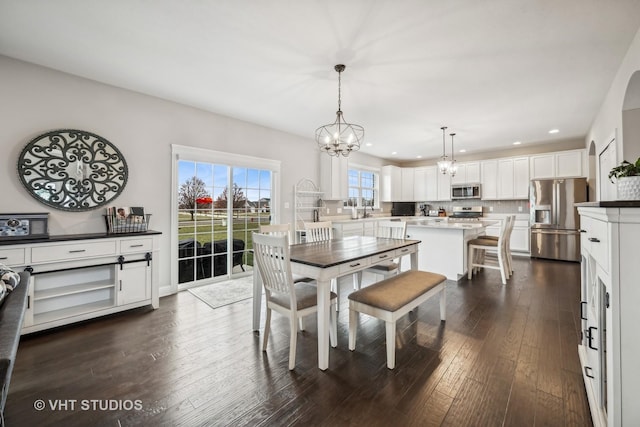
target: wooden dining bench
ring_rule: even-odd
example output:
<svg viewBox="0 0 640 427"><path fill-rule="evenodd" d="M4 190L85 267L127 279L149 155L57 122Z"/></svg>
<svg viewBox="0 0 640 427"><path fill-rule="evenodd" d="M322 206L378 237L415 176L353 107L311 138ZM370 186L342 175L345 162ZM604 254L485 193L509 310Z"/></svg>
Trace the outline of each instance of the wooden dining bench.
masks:
<svg viewBox="0 0 640 427"><path fill-rule="evenodd" d="M410 270L358 290L349 294L349 350L355 350L356 333L359 313L363 313L385 321L386 331L387 366L390 370L395 368L396 321L401 317L436 294L440 294L440 320L445 321L446 292L445 291L446 279L444 275L418 270Z"/></svg>

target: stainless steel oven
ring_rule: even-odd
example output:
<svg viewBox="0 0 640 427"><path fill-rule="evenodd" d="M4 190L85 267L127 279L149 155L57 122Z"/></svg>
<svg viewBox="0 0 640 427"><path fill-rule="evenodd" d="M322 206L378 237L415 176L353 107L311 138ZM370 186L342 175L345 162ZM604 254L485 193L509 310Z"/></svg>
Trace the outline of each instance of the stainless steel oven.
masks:
<svg viewBox="0 0 640 427"><path fill-rule="evenodd" d="M460 199L477 199L481 198L481 188L480 184L457 184L451 186L451 197L453 200Z"/></svg>

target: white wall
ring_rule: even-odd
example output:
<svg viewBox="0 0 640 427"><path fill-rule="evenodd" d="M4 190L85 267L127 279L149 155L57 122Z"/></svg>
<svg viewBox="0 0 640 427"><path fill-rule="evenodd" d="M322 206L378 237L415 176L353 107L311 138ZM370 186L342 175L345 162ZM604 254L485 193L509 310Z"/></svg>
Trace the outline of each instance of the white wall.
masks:
<svg viewBox="0 0 640 427"><path fill-rule="evenodd" d="M617 135L616 143L617 163L623 160L624 156L629 156L639 151L640 140L626 139L623 133L623 119L622 112L626 93L631 77L640 67L640 31L638 31L628 51L619 68L601 107L585 139L585 147L589 147L590 142L594 141L596 145L596 158L609 142L611 135ZM601 176L598 170L595 176Z"/></svg>
<svg viewBox="0 0 640 427"><path fill-rule="evenodd" d="M102 208L93 211L73 213L53 210L37 201L28 194L17 178L17 160L21 150L31 139L49 130L68 128L85 130L98 134L113 143L124 155L129 167L129 178L126 187L117 200L118 205L144 206L146 211L151 214L151 228L162 232L160 266L160 288L167 288L170 284L171 144L176 144L281 160L281 221L292 222L292 209L283 210L284 202L293 207L293 188L295 183L304 177L319 182L319 152L313 139L313 128L308 139L122 89L117 88L6 57L0 55L0 142L3 154L0 160L0 185L2 197L1 213L50 212L50 235L106 232Z"/></svg>

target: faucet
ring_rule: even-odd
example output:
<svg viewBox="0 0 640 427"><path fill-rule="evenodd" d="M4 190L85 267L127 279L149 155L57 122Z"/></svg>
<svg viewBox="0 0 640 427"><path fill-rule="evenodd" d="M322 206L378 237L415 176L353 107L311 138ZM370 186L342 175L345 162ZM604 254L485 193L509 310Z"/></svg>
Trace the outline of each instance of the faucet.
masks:
<svg viewBox="0 0 640 427"><path fill-rule="evenodd" d="M363 208L363 218L367 218L372 216L373 210L373 206L371 209L371 213L367 213L366 209L366 205L364 205Z"/></svg>

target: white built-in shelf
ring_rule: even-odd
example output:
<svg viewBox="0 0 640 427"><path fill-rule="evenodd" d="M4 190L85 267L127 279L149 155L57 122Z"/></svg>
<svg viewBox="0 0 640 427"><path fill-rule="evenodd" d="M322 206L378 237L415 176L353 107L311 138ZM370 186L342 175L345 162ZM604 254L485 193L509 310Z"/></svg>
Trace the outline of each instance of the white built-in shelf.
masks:
<svg viewBox="0 0 640 427"><path fill-rule="evenodd" d="M113 281L98 281L91 283L86 283L57 287L44 290L36 290L34 293L34 301L38 301L70 295L83 293L108 288L115 288Z"/></svg>
<svg viewBox="0 0 640 427"><path fill-rule="evenodd" d="M49 311L42 313L34 314L34 323L41 324L53 321L58 321L67 318L69 318L80 315L114 307L115 304L113 298L106 299L85 304L68 307L62 309Z"/></svg>

